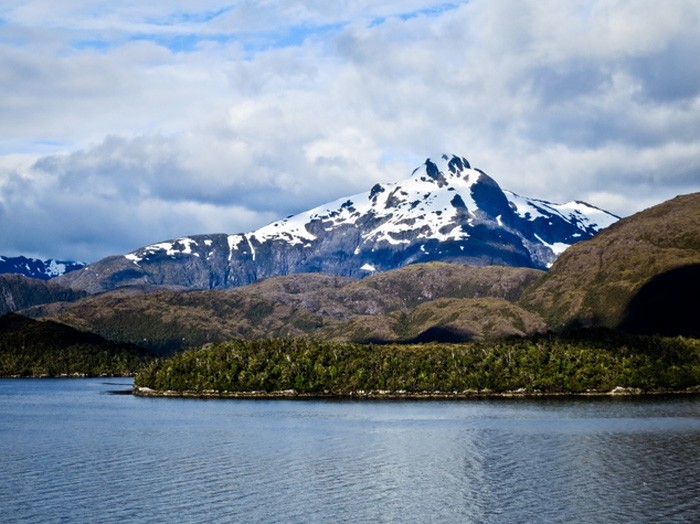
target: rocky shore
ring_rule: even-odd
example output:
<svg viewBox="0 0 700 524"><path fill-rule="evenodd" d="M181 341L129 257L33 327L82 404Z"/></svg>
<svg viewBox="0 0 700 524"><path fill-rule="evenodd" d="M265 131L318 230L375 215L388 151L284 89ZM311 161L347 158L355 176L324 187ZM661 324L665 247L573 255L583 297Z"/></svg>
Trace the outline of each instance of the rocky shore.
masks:
<svg viewBox="0 0 700 524"><path fill-rule="evenodd" d="M534 390L521 389L510 391L474 390L458 391L423 391L359 390L346 393L339 393L327 391L310 393L303 393L293 390L271 391L218 391L214 390L194 391L157 390L146 387L133 386L133 395L141 397L209 398L258 399L359 399L364 400L391 399L462 399L485 398L522 398L632 396L673 395L681 394L685 395L700 394L700 387L680 389L661 388L649 389L618 387L608 391L589 390L581 392L545 392Z"/></svg>

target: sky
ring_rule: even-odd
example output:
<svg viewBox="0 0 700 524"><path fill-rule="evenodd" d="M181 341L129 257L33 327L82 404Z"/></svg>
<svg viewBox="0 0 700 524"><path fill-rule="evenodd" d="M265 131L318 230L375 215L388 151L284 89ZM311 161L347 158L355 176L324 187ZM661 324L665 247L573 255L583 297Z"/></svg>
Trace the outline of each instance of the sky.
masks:
<svg viewBox="0 0 700 524"><path fill-rule="evenodd" d="M163 240L194 234L247 232L280 218L368 189L375 183L401 181L427 158L454 152L489 174L506 190L559 203L580 199L624 217L680 194L700 191L700 3L695 0L341 0L213 0L149 2L138 0L1 0L0 5L0 255L93 261Z"/></svg>

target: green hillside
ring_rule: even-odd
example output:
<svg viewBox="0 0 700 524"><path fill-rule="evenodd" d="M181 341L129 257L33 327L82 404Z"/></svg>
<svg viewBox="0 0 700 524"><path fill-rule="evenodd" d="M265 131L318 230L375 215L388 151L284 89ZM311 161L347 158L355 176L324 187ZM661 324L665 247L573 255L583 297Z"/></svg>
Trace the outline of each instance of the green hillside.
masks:
<svg viewBox="0 0 700 524"><path fill-rule="evenodd" d="M660 286L655 296L665 287L667 296L663 301L664 307L656 307L656 316L651 314L646 324L650 331L665 332L662 326L667 320L663 317L683 316L689 307L697 311L697 292L700 281L698 269L700 265L700 192L678 197L619 221L589 240L574 245L565 251L546 274L525 292L519 303L524 308L541 314L552 328L561 329L570 326L586 326L599 325L618 328L630 314L630 305L652 280L682 268L690 268L685 278L668 278L668 286ZM669 333L693 335L693 323L696 330L700 322L689 317L689 323ZM644 300L653 307L655 297L651 296ZM649 323L660 322L659 330Z"/></svg>

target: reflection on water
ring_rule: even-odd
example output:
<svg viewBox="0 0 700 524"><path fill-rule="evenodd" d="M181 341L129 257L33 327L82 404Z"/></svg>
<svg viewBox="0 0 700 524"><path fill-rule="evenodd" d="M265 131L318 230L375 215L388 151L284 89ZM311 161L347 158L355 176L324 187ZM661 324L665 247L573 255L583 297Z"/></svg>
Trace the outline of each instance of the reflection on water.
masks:
<svg viewBox="0 0 700 524"><path fill-rule="evenodd" d="M129 389L128 380L0 380L0 456L4 468L0 489L0 521L5 522L234 522L700 522L700 399L692 397L645 399L418 401L300 401L145 399L102 393Z"/></svg>

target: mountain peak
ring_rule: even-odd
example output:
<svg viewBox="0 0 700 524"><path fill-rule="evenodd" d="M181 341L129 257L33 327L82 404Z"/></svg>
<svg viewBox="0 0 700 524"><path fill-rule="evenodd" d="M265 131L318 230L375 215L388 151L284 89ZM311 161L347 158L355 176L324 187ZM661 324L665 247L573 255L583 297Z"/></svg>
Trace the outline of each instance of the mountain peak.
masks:
<svg viewBox="0 0 700 524"><path fill-rule="evenodd" d="M463 178L468 181L474 174L470 164L466 158L453 154L448 154L444 153L436 158L431 157L427 158L422 165L416 168L412 173L412 178L423 180L429 179L434 181L441 187L449 184L448 180L456 178Z"/></svg>
<svg viewBox="0 0 700 524"><path fill-rule="evenodd" d="M376 184L367 192L345 197L272 223L257 230L243 234L194 236L153 244L101 265L98 271L80 273L90 275L99 273L100 283L90 282L91 290L131 284L180 285L192 287L234 287L272 276L304 272L322 272L345 276L360 277L418 262L443 261L474 265L505 265L543 269L549 267L563 250L573 243L589 238L618 217L582 204L556 204L520 196L503 190L495 180L479 169L473 168L465 157L454 154L444 154L428 159L401 182ZM67 275L66 281L78 281L78 277Z"/></svg>
<svg viewBox="0 0 700 524"><path fill-rule="evenodd" d="M453 174L456 174L466 169L471 169L471 166L467 159L454 154L450 155L444 154L441 157L441 159L447 162L447 171Z"/></svg>

